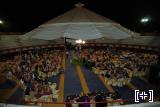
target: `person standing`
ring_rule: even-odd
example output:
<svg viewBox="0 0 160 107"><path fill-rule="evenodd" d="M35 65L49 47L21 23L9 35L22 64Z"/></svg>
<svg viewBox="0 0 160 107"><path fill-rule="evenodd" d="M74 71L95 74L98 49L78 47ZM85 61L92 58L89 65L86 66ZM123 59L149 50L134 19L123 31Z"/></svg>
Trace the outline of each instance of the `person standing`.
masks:
<svg viewBox="0 0 160 107"><path fill-rule="evenodd" d="M68 50L67 52L66 50L66 58L68 58L69 54Z"/></svg>

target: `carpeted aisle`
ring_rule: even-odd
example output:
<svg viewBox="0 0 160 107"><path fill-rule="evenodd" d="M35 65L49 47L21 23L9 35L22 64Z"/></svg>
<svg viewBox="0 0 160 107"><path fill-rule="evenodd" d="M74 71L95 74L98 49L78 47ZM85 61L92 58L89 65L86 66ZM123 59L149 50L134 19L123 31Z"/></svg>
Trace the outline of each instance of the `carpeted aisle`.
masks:
<svg viewBox="0 0 160 107"><path fill-rule="evenodd" d="M15 104L21 104L25 102L23 102L25 97L23 90L20 88L19 87L11 97L10 96L9 102Z"/></svg>
<svg viewBox="0 0 160 107"><path fill-rule="evenodd" d="M133 84L139 89L143 91L150 89L152 89L152 87L148 84L146 83L142 80L137 77L133 77L131 81L132 85Z"/></svg>
<svg viewBox="0 0 160 107"><path fill-rule="evenodd" d="M95 74L90 70L84 67L81 68L83 73L84 73L84 78L85 76L86 81L91 92L96 91L94 90L99 90L104 92L108 92L108 90L107 89L101 81L96 74Z"/></svg>
<svg viewBox="0 0 160 107"><path fill-rule="evenodd" d="M154 96L158 97L159 95L160 97L160 91L153 86L151 84L147 83L139 78L137 77L133 77L132 81L130 82L139 88L140 90L144 91L153 90L154 92Z"/></svg>
<svg viewBox="0 0 160 107"><path fill-rule="evenodd" d="M64 97L68 96L69 95L73 95L78 94L82 92L82 89L80 81L76 70L76 65L71 64L70 62L71 56L70 52L68 57L67 60L66 65L67 63L65 75L65 80L64 93Z"/></svg>
<svg viewBox="0 0 160 107"><path fill-rule="evenodd" d="M108 92L107 88L105 87L103 83L99 80L98 76L95 74L90 70L84 67L82 67L82 70L84 74L86 80L89 88L91 91L91 92L95 90L100 90L106 92ZM114 91L118 91L123 99L127 99L130 100L130 104L131 103L135 102L133 101L134 99L134 90L132 90L128 87L126 86L122 86L124 87L113 87Z"/></svg>
<svg viewBox="0 0 160 107"><path fill-rule="evenodd" d="M134 103L134 99L135 95L134 94L134 90L132 90L127 86L120 87L116 86L113 86L114 91L116 91L121 95L122 99L127 100L129 100L128 104L130 101L130 103Z"/></svg>
<svg viewBox="0 0 160 107"><path fill-rule="evenodd" d="M15 82L8 79L4 82L2 83L0 83L0 89L13 88L17 85L16 84Z"/></svg>

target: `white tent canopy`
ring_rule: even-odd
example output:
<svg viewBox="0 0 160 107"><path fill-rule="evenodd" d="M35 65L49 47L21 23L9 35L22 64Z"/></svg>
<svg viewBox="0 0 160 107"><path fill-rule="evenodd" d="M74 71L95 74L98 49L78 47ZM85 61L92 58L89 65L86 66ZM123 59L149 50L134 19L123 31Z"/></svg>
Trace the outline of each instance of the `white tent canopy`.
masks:
<svg viewBox="0 0 160 107"><path fill-rule="evenodd" d="M137 34L123 27L119 24L109 19L99 15L85 8L84 8L82 4L78 4L75 8L53 19L43 24L37 28L28 33L27 33L21 38L28 39L35 39L52 40L57 39L63 37L86 40L95 39L105 37L111 39L122 39L129 38L132 36Z"/></svg>

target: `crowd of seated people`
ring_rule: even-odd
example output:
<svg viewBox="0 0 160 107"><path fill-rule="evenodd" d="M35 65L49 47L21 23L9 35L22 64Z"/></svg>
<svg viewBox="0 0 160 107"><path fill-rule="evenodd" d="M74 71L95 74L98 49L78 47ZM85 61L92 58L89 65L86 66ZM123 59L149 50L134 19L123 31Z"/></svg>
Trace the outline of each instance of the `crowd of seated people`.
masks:
<svg viewBox="0 0 160 107"><path fill-rule="evenodd" d="M52 82L54 81L49 81L49 78L53 78L51 77L56 76L59 74L63 71L61 64L62 64L62 60L63 52L59 50L50 50L52 49L41 52L43 51L28 51L24 53L19 54L14 56L14 59L10 60L3 61L4 65L5 65L4 68L5 68L3 72L9 79L17 79L21 85L24 90L25 94L25 100L28 101L49 101L49 102L57 99L58 95L57 94L58 90L56 88L56 83Z"/></svg>
<svg viewBox="0 0 160 107"><path fill-rule="evenodd" d="M112 92L107 93L100 91L95 91L91 93L90 93L86 95L87 94L82 93L78 95L75 95L67 96L65 101L66 103L66 107L99 107L114 106L122 105L123 104L123 100L122 100L120 95L117 91L115 92L114 92L110 93Z"/></svg>
<svg viewBox="0 0 160 107"><path fill-rule="evenodd" d="M89 69L90 67L95 74L100 74L106 77L105 79L107 84L110 85L115 86L119 86L119 87L123 86L131 81L131 78L134 76L144 76L146 72L150 65L155 64L156 64L158 60L158 56L155 54L146 53L138 52L133 52L129 50L118 50L115 48L108 48L110 47L103 49L97 49L99 50L93 49L86 49L82 50L80 58L81 57L83 60L83 62Z"/></svg>

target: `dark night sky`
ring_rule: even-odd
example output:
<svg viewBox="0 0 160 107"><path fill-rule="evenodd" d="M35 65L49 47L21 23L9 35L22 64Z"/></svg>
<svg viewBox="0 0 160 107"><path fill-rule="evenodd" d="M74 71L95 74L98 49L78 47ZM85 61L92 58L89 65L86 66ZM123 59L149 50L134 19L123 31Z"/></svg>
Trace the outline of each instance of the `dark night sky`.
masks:
<svg viewBox="0 0 160 107"><path fill-rule="evenodd" d="M159 3L153 0L126 0L128 1L122 0L49 0L19 0L21 1L13 0L4 0L4 2L1 0L0 7L0 20L4 20L4 24L0 26L0 32L27 32L33 29L47 21L73 8L74 8L74 4L80 1L80 2L84 3L86 8L91 10L99 14L111 19L132 30L139 32L143 32L148 31L146 32L160 31L160 20L160 13L159 15L160 6L158 6ZM151 18L150 22L144 25L145 24L140 23L140 19L146 16Z"/></svg>

